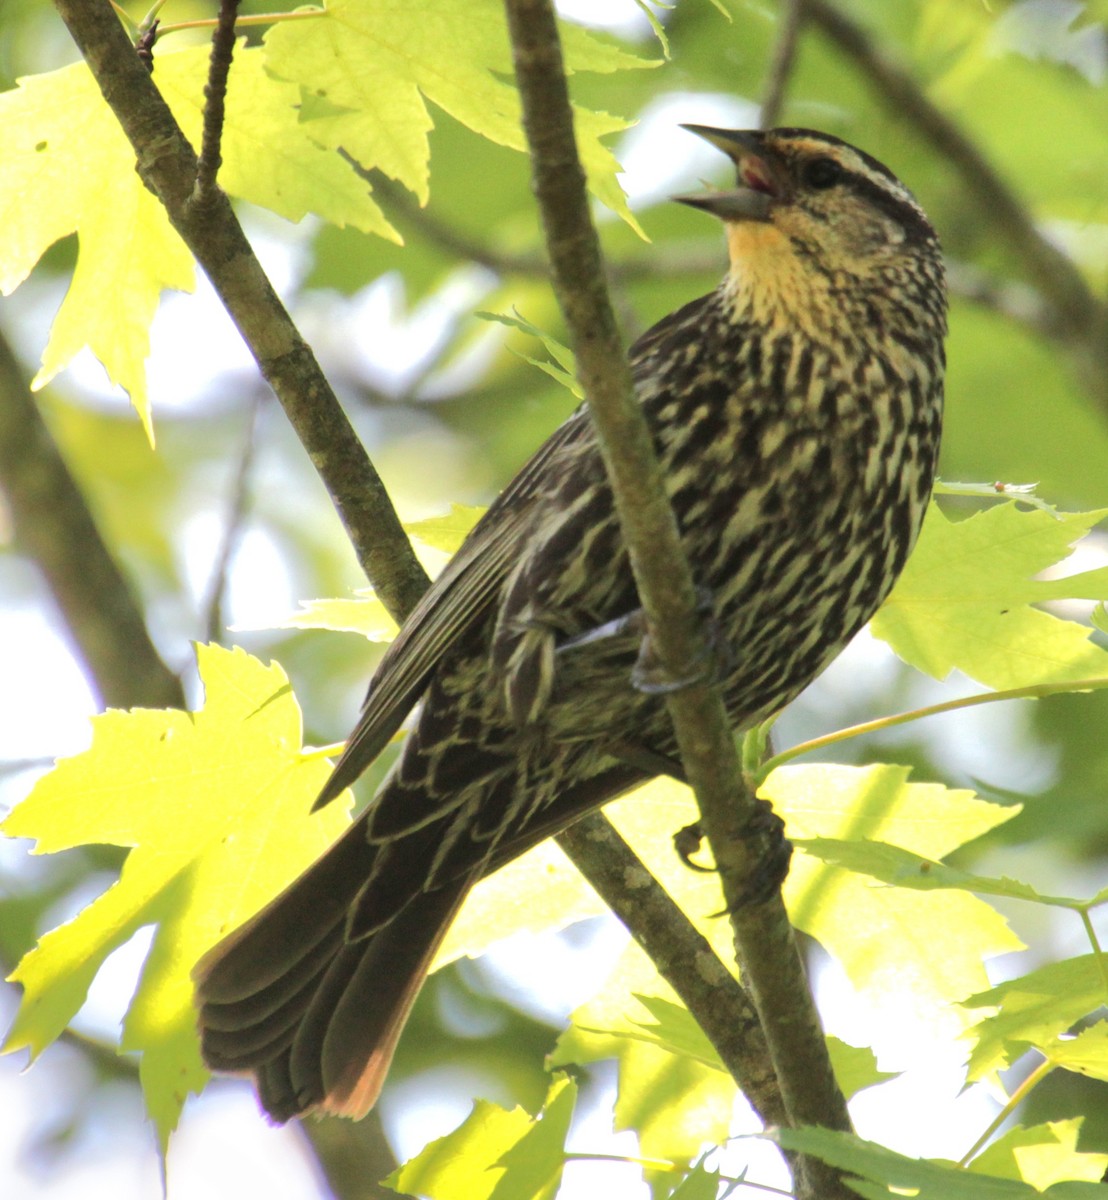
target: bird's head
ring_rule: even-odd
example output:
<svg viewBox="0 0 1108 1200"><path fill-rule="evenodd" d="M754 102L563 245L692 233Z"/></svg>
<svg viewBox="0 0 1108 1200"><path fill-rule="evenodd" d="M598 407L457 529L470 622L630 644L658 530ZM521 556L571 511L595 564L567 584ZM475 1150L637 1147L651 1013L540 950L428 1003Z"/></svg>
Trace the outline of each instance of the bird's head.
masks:
<svg viewBox="0 0 1108 1200"><path fill-rule="evenodd" d="M805 129L781 128L768 131L731 131L689 124L684 126L731 157L738 175L736 188L675 197L680 201L716 215L726 224L734 287L754 303L777 310L810 303L819 297L886 288L890 279L906 273L942 292L941 259L936 232L908 189L879 161L833 136Z"/></svg>

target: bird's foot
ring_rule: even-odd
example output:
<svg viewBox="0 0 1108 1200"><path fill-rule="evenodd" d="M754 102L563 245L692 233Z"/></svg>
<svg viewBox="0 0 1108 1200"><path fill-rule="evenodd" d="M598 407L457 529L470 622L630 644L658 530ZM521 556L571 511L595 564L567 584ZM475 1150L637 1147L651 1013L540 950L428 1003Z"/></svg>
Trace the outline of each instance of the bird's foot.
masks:
<svg viewBox="0 0 1108 1200"><path fill-rule="evenodd" d="M711 591L698 587L696 609L704 624L705 640L701 652L688 666L688 670L676 677L670 674L657 659L644 620L639 655L631 674L632 685L639 691L649 695L667 695L696 685L717 682L726 676L731 659L730 648L715 617Z"/></svg>
<svg viewBox="0 0 1108 1200"><path fill-rule="evenodd" d="M559 642L554 653L559 656L598 642L617 639L629 634L645 638L646 624L644 611L639 608Z"/></svg>
<svg viewBox="0 0 1108 1200"><path fill-rule="evenodd" d="M768 800L756 799L754 813L743 831L743 837L754 852L757 864L742 893L729 907L729 912L761 904L769 900L777 893L788 874L793 848L784 834L784 821L774 812ZM693 870L707 872L716 870L693 861L692 857L700 848L704 835L700 823L696 822L679 830L674 836L675 849L682 862Z"/></svg>

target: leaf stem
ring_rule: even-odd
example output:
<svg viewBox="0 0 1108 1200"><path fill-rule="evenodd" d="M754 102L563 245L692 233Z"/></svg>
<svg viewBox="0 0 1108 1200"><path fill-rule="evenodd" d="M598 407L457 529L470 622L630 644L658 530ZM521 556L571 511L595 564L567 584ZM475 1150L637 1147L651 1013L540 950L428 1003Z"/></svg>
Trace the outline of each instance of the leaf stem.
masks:
<svg viewBox="0 0 1108 1200"><path fill-rule="evenodd" d="M1105 986L1105 994L1108 998L1108 965L1090 916L1090 908L1082 908L1078 910Z"/></svg>
<svg viewBox="0 0 1108 1200"><path fill-rule="evenodd" d="M564 1155L565 1161L596 1162L609 1162L641 1166L646 1168L674 1173L685 1170L672 1161L634 1156L604 1153L574 1152L566 1151Z"/></svg>
<svg viewBox="0 0 1108 1200"><path fill-rule="evenodd" d="M326 15L326 10L322 7L300 9L293 11L245 15L239 16L236 22L237 27L270 25L304 19L315 19ZM160 25L159 30L160 37L170 33L193 29L212 29L218 24L218 18L205 18Z"/></svg>
<svg viewBox="0 0 1108 1200"><path fill-rule="evenodd" d="M773 756L764 763L758 773L758 782L762 783L772 770L802 755L863 735L880 731L927 717L996 702L1023 699L1035 699L1064 693L1108 688L1108 676L1075 681L1038 684L963 697L853 725L798 744Z"/></svg>
<svg viewBox="0 0 1108 1200"><path fill-rule="evenodd" d="M1042 1062L1023 1080L979 1137L957 1164L966 1168L984 1147L995 1133L1029 1094L1053 1069L1053 1064L1045 1057Z"/></svg>

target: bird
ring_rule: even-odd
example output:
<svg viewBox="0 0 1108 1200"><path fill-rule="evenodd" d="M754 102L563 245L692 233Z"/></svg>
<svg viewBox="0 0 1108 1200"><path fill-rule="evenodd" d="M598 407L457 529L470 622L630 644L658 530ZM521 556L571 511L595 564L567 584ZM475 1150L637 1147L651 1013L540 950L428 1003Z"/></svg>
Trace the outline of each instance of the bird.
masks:
<svg viewBox="0 0 1108 1200"><path fill-rule="evenodd" d="M213 1071L253 1075L261 1106L276 1123L311 1112L360 1117L377 1101L401 1032L447 928L473 884L543 839L679 761L664 696L668 684L644 669L644 621L593 425L583 405L544 443L491 505L405 622L374 674L359 721L316 805L332 801L357 779L419 706L398 760L365 810L315 865L202 959L195 972L202 1056ZM723 221L728 267L718 287L658 321L629 350L635 395L647 420L711 636L713 668L733 730L747 730L787 705L837 656L888 595L917 538L932 489L942 426L946 293L942 253L935 230L913 195L882 162L833 135L808 129L733 130L687 125L735 166L735 186L674 197Z"/></svg>

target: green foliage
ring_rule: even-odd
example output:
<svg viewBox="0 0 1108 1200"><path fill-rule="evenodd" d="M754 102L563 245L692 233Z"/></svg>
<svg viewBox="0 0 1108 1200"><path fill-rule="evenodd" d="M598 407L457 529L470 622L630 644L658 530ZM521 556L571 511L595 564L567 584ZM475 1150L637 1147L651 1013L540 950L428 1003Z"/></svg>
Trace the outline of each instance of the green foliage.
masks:
<svg viewBox="0 0 1108 1200"><path fill-rule="evenodd" d="M520 353L523 360L537 367L567 389L579 400L584 400L584 394L575 377L575 356L570 349L518 314L510 317L505 314L483 313L475 314L482 318L515 328L540 340L549 354L551 359L540 359Z"/></svg>
<svg viewBox="0 0 1108 1200"><path fill-rule="evenodd" d="M427 1196L431 1200L552 1200L557 1191L565 1159L564 1145L576 1099L576 1086L564 1077L553 1082L541 1111L533 1117L519 1107L509 1112L487 1101L477 1101L469 1118L452 1133L433 1142L386 1181L397 1192Z"/></svg>
<svg viewBox="0 0 1108 1200"><path fill-rule="evenodd" d="M426 545L448 554L454 553L485 511L483 507L478 507L452 504L450 512L443 516L405 523L404 527L409 536Z"/></svg>
<svg viewBox="0 0 1108 1200"><path fill-rule="evenodd" d="M783 1147L815 1155L845 1171L850 1187L866 1200L879 1200L909 1193L921 1200L1029 1200L1044 1195L1051 1200L1103 1200L1108 1194L1108 1188L1093 1182L1073 1182L1073 1176L1043 1188L1017 1178L1005 1178L962 1169L959 1165L940 1161L911 1159L852 1135L811 1128L795 1130L780 1130L773 1136ZM1048 1145L1045 1152L1018 1156L1021 1168L1028 1163L1027 1173L1042 1179L1045 1167L1057 1144ZM1092 1164L1082 1163L1080 1179L1085 1177ZM1078 1159L1091 1159L1095 1156L1077 1155Z"/></svg>
<svg viewBox="0 0 1108 1200"><path fill-rule="evenodd" d="M1066 557L1073 542L1104 518L1105 511L1056 515L1039 510L1021 511L1015 502L991 507L961 522L950 522L933 504L916 549L891 596L871 624L875 635L886 640L903 660L941 680L955 668L990 687L1000 689L1108 675L1108 652L1088 642L1091 629L1053 616L1033 606L1059 597L1101 599L1108 595L1108 567L1061 579L1039 580L1036 575Z"/></svg>
<svg viewBox="0 0 1108 1200"><path fill-rule="evenodd" d="M281 668L263 665L243 652L201 646L197 656L207 699L196 714L173 711L109 712L95 719L91 749L58 765L3 824L7 836L36 838L36 853L55 853L83 845L115 845L130 850L118 882L69 922L46 934L11 976L23 986L23 1003L4 1045L6 1052L28 1047L35 1056L57 1038L77 1012L106 956L146 925L158 930L122 1031L121 1051L138 1051L148 1108L164 1144L190 1091L198 1091L208 1077L198 1058L190 972L199 957L226 933L275 895L287 880L310 864L347 824L346 805L335 805L309 816L310 802L330 773L326 760L301 750L300 712Z"/></svg>
<svg viewBox="0 0 1108 1200"><path fill-rule="evenodd" d="M974 1160L972 1168L975 1172L1016 1180L1022 1180L1044 1191L1053 1184L1068 1179L1094 1183L1100 1182L1108 1165L1108 1155L1078 1152L1077 1143L1082 1123L1079 1118L1034 1126L1013 1128L1003 1133Z"/></svg>
<svg viewBox="0 0 1108 1200"><path fill-rule="evenodd" d="M72 1019L104 957L144 925L157 922L159 931L125 1028L122 1049L142 1050L142 1080L164 1138L173 1127L186 1093L203 1083L192 1027L188 970L204 949L292 878L346 822L341 812L306 816L308 802L327 775L326 762L300 749L299 712L283 674L235 651L201 648L200 663L208 700L199 714L141 712L97 718L92 748L49 774L5 824L10 836L37 836L42 853L98 842L133 847L119 884L25 957L13 977L24 986L24 1002L6 1046L41 1051ZM1020 880L995 879L945 865L941 859L1012 817L1016 811L937 784L910 782L906 767L780 766L762 786L799 851L785 888L791 919L837 959L859 992L873 1004L896 1007L906 1024L971 1038L970 1078L989 1078L1033 1045L1054 1065L1108 1078L1108 1055L1099 1026L1070 1041L1061 1036L1108 996L1105 971L1096 954L1039 969L1033 977L986 991L985 960L1022 947L983 895L1086 911L1095 902L1048 896ZM632 947L603 992L577 1012L550 1065L582 1064L614 1056L620 1066L616 1127L635 1129L656 1186L693 1167L706 1141L726 1140L734 1087L708 1042L642 953ZM1087 530L1099 514L1055 515L1005 504L955 525L933 511L921 579L958 580L930 604L931 613L980 595L979 642L1001 657L1008 652L985 618L1004 588L1020 599L1088 592L1095 572L1032 585L1027 576L1069 554L1075 531ZM601 910L595 897L554 847L544 844L475 888L437 961L475 955L514 932L558 929ZM561 1166L561 1102L539 1121L483 1106L443 1145L436 1143L393 1178L394 1185L445 1198L459 1193L480 1159L508 1171L495 1195L517 1194L513 1166L541 1148L542 1180L527 1178L518 1194L545 1194ZM687 790L670 780L659 780L610 806L611 819L726 962L728 927L710 915L718 905L715 879L686 870L667 848L670 832L696 818ZM343 613L354 605L372 613L377 600L321 601L289 623L389 635ZM870 1051L834 1041L834 1058L847 1094L883 1081ZM455 546L480 513L457 507L445 517L412 524L410 531L438 549ZM1056 678L1050 655L1027 654L1048 678ZM1084 640L1083 629L1050 616L1065 635Z"/></svg>
<svg viewBox="0 0 1108 1200"><path fill-rule="evenodd" d="M227 94L220 183L227 192L297 222L310 212L333 224L400 240L354 168L378 169L408 187L424 205L429 195L428 99L481 136L517 150L524 149L517 92L498 76L511 68L502 6L491 0L460 7L441 0L368 6L363 0L332 0L324 13L275 23L261 47L239 46ZM71 289L57 318L35 383L45 385L87 345L130 397L153 438L145 375L149 326L164 288L192 289L192 259L133 169L134 154L83 63L50 74L22 80L18 88L0 95L1 211L18 213L19 221L0 238L0 292L13 291L55 240L76 231L81 247ZM172 39L158 49L157 83L187 138L199 147L208 53L204 46L171 51ZM590 185L600 199L637 228L616 178L620 166L599 139L628 127L620 118L578 107L577 132ZM565 39L569 69L605 73L654 65L569 26Z"/></svg>

